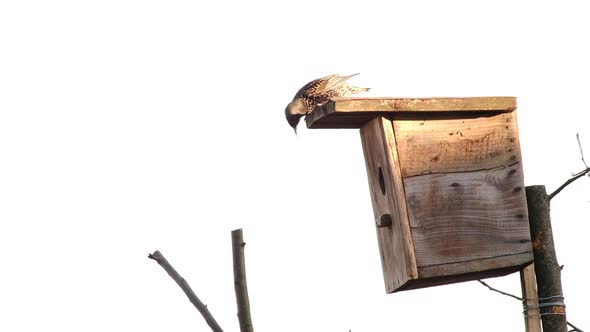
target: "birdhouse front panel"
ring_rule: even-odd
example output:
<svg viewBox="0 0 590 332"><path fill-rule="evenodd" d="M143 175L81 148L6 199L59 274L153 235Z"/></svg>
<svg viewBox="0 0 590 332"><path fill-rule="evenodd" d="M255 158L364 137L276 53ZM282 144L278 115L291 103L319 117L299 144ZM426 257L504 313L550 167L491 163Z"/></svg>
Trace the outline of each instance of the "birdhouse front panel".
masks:
<svg viewBox="0 0 590 332"><path fill-rule="evenodd" d="M418 273L414 253L408 213L404 195L404 186L398 162L398 157L395 149L390 149L396 144L390 121L383 118L378 118L369 123L361 130L363 139L362 141L367 169L375 170L368 174L370 188L372 188L371 195L382 266L388 292L410 281L418 277Z"/></svg>
<svg viewBox="0 0 590 332"><path fill-rule="evenodd" d="M386 288L387 292L426 287L507 274L516 271L533 260L515 110L517 101L511 97L479 97L475 98L369 99L338 99L313 113L307 125L328 128L343 128L360 127Z"/></svg>

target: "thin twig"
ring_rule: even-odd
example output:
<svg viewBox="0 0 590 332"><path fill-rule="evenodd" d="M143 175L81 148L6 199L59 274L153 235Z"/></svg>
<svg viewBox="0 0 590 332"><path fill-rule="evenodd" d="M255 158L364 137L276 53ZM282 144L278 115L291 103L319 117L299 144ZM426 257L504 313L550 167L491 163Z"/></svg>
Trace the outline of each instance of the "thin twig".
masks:
<svg viewBox="0 0 590 332"><path fill-rule="evenodd" d="M590 168L586 162L584 156L579 133L576 133L576 137L578 145L580 151L581 159L585 167L585 169L580 172L575 174L563 184L552 193L548 196L550 201L554 196L556 196L562 190L570 184L585 175L590 173Z"/></svg>
<svg viewBox="0 0 590 332"><path fill-rule="evenodd" d="M573 182L590 172L590 168L586 168L586 169L578 173L573 175L573 177L569 179L552 193L548 196L549 200L550 200L558 194L566 187Z"/></svg>
<svg viewBox="0 0 590 332"><path fill-rule="evenodd" d="M243 238L242 229L238 229L231 231L233 260L234 283L238 313L238 318L241 332L253 332L253 328L250 311L249 299L247 285L245 265L244 250L245 243L244 243Z"/></svg>
<svg viewBox="0 0 590 332"><path fill-rule="evenodd" d="M569 322L567 322L568 325L574 329L570 330L568 331L570 332L582 332L584 331L580 329L574 325Z"/></svg>
<svg viewBox="0 0 590 332"><path fill-rule="evenodd" d="M481 280L478 280L478 283L479 282L490 290L493 291L497 292L503 295L511 297L520 301L524 301L523 300L522 298L512 294L501 291L488 285L488 284Z"/></svg>
<svg viewBox="0 0 590 332"><path fill-rule="evenodd" d="M192 290L186 280L179 275L177 271L173 268L163 255L157 250L153 254L149 254L148 258L155 260L170 276L180 287L184 292L191 302L201 314L213 332L223 332L222 328L221 328L212 315L205 304L204 305L197 296Z"/></svg>
<svg viewBox="0 0 590 332"><path fill-rule="evenodd" d="M583 150L582 147L579 135L579 133L576 133L576 137L578 144L581 156L582 161L587 170L589 168L590 168L587 164L584 158Z"/></svg>
<svg viewBox="0 0 590 332"><path fill-rule="evenodd" d="M484 286L488 288L489 290L494 291L506 296L519 300L520 301L529 300L531 299L524 299L515 295L501 291L497 289L490 286L486 283L481 280L476 280L479 282ZM566 323L574 329L567 331L570 332L582 332L584 331L580 329L568 321Z"/></svg>

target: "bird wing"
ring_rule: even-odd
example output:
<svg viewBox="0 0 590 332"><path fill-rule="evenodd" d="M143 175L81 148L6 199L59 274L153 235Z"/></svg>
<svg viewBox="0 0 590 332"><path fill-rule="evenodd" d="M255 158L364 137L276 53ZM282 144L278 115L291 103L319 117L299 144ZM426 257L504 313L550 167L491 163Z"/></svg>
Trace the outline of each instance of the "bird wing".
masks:
<svg viewBox="0 0 590 332"><path fill-rule="evenodd" d="M346 76L335 75L329 75L325 77L314 80L308 83L297 92L295 98L306 95L311 97L321 95L337 87L352 77L358 75L359 73Z"/></svg>
<svg viewBox="0 0 590 332"><path fill-rule="evenodd" d="M318 94L322 94L330 90L334 89L342 84L352 77L357 75L360 73L358 73L346 76L332 75L328 76L326 82L317 90Z"/></svg>

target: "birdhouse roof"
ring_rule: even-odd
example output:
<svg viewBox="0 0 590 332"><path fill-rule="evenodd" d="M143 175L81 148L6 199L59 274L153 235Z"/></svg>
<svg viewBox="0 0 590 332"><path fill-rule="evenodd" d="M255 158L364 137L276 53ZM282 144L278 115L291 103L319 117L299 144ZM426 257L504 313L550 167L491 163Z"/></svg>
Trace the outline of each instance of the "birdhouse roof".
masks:
<svg viewBox="0 0 590 332"><path fill-rule="evenodd" d="M416 116L420 113L445 113L457 116L466 115L462 113L495 113L510 112L516 109L516 97L465 97L461 98L451 97L419 98L402 98L380 97L367 98L353 97L332 98L326 105L317 108L305 118L307 127L312 129L331 128L360 128L371 119L378 116L393 117L404 115Z"/></svg>

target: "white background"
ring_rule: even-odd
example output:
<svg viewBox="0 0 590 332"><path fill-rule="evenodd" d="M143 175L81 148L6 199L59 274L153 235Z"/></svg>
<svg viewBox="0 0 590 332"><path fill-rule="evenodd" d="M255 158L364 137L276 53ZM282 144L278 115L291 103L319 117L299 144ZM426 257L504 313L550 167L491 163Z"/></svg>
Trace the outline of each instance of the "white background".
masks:
<svg viewBox="0 0 590 332"><path fill-rule="evenodd" d="M545 184L549 193L583 167L574 134L580 133L590 160L589 88L588 12L583 2L566 1L549 5L531 1L458 2L392 1L296 1L283 3L258 1L2 1L0 10L0 331L208 331L206 324L172 280L146 255L158 248L191 284L226 331L238 331L231 267L230 230L244 227L248 278L255 331L434 331L520 331L524 329L520 302L491 292L475 282L385 295L364 163L358 130L301 130L296 138L284 119L284 107L306 81L329 74L362 72L352 83L373 88L366 96L517 96L520 134L527 185ZM563 281L569 320L584 329L590 329L588 312L587 253L590 207L590 182L586 177L571 185L552 201L553 226L560 264L564 264ZM488 280L494 286L518 294L518 275Z"/></svg>

